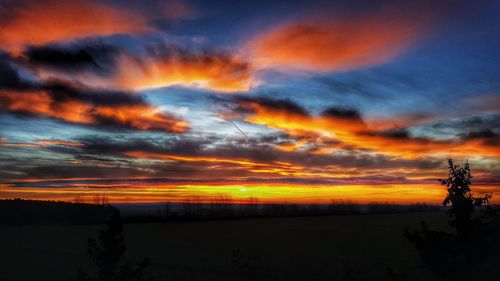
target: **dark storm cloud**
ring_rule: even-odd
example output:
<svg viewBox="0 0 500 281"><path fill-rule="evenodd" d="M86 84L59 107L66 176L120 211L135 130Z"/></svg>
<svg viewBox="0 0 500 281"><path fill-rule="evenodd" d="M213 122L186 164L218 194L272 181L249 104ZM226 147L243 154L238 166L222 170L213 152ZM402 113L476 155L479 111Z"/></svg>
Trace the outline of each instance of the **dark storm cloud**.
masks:
<svg viewBox="0 0 500 281"><path fill-rule="evenodd" d="M500 136L499 135L499 134L494 132L491 130L483 130L481 131L474 131L462 134L461 135L462 138L465 139L488 139L496 137Z"/></svg>
<svg viewBox="0 0 500 281"><path fill-rule="evenodd" d="M490 146L500 146L500 133L494 132L494 131L490 129L485 129L487 130L477 131L473 131L459 134L460 137L465 140L481 140L483 145Z"/></svg>
<svg viewBox="0 0 500 281"><path fill-rule="evenodd" d="M305 117L314 117L310 112L298 103L290 99L275 99L264 97L236 97L233 101L238 107L234 110L243 113L254 113L261 108L276 112L280 112L287 114L299 115ZM363 121L362 114L357 109L351 108L345 108L332 106L324 110L320 115L321 117L358 122L362 123Z"/></svg>
<svg viewBox="0 0 500 281"><path fill-rule="evenodd" d="M393 129L378 131L372 131L362 132L361 134L372 136L378 136L391 139L398 139L403 140L412 138L411 137L410 132L405 128L395 128L397 129ZM419 138L422 139L424 138Z"/></svg>
<svg viewBox="0 0 500 281"><path fill-rule="evenodd" d="M497 136L485 139L483 142L484 145L489 146L500 146L500 136L497 135Z"/></svg>
<svg viewBox="0 0 500 281"><path fill-rule="evenodd" d="M29 67L40 67L59 71L70 72L91 71L103 75L111 74L115 67L117 57L120 51L115 47L98 41L96 42L88 42L74 43L70 45L58 45L54 44L42 46L31 46L25 49L20 60Z"/></svg>
<svg viewBox="0 0 500 281"><path fill-rule="evenodd" d="M96 167L90 163L87 165L70 165L66 164L42 165L38 165L34 167L26 168L19 171L24 174L26 178L37 178L41 179L60 178L91 178L100 177L104 178L125 177L141 174L140 167L125 167L122 165L116 165L109 167L104 166Z"/></svg>
<svg viewBox="0 0 500 281"><path fill-rule="evenodd" d="M481 131L491 129L495 130L500 128L500 113L494 113L492 114L486 114L482 115L444 121L435 123L430 126L432 129L441 130L451 129L458 130L466 132L475 131Z"/></svg>
<svg viewBox="0 0 500 281"><path fill-rule="evenodd" d="M485 146L500 146L500 113L492 113L490 114L484 114L477 116L463 118L444 121L435 123L428 126L424 126L425 129L435 134L448 135L466 141L475 141L479 140Z"/></svg>
<svg viewBox="0 0 500 281"><path fill-rule="evenodd" d="M322 115L326 117L331 117L340 119L344 119L362 122L362 118L360 112L354 109L349 109L334 107L330 107L323 112Z"/></svg>
<svg viewBox="0 0 500 281"><path fill-rule="evenodd" d="M173 137L165 138L156 137L158 138L118 138L93 135L95 136L89 136L79 137L78 140L83 146L81 151L89 154L102 155L118 155L123 152L131 151L160 152L171 153L181 155L198 154L207 145L211 144L214 142L208 138L203 138L191 139L187 136L180 138Z"/></svg>
<svg viewBox="0 0 500 281"><path fill-rule="evenodd" d="M301 106L295 102L289 99L273 99L265 97L238 97L234 99L240 107L236 109L244 113L245 112L251 112L257 110L260 108L267 108L274 111L278 111L283 112L305 116L309 116L308 111Z"/></svg>
<svg viewBox="0 0 500 281"><path fill-rule="evenodd" d="M14 63L8 55L4 53L0 49L0 90L22 90L30 88L32 86L28 82L23 80L20 76L18 70L14 67Z"/></svg>
<svg viewBox="0 0 500 281"><path fill-rule="evenodd" d="M47 92L52 98L54 102L62 102L66 100L75 100L99 106L100 105L110 106L131 105L146 105L147 103L144 97L140 95L133 95L135 94L119 91L96 90L84 88L79 88L71 84L59 81L51 81L40 86L40 90Z"/></svg>

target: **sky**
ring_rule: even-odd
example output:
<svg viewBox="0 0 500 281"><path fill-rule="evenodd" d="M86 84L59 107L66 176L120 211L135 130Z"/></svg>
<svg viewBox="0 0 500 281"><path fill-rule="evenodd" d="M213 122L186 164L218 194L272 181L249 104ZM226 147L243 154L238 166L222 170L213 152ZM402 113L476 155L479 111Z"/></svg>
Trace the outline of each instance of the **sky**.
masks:
<svg viewBox="0 0 500 281"><path fill-rule="evenodd" d="M352 200L357 202L440 203L446 190L435 179L447 177L446 158L451 157L461 164L468 159L474 176L473 191L478 194L494 193L493 202L500 202L500 5L497 1L281 1L138 1L0 0L0 198L18 198L52 200L72 200L76 195L89 201L94 195L107 194L111 202L209 201L221 196L240 202L253 198L266 202L323 203L335 200Z"/></svg>

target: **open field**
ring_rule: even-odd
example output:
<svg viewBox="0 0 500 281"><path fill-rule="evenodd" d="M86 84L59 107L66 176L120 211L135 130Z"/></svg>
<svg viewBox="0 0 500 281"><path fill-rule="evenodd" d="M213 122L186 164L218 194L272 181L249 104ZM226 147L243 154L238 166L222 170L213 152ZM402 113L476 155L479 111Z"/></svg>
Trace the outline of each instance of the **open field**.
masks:
<svg viewBox="0 0 500 281"><path fill-rule="evenodd" d="M244 256L235 263L244 267L248 264L255 267L258 276L272 280L384 280L388 266L414 277L427 276L420 268L415 249L401 236L405 227L416 227L422 219L438 229L447 229L446 218L443 213L408 213L402 214L282 218L193 222L180 222L149 224L125 224L125 232L128 248L128 256L132 259L147 257L152 259L154 273L162 275L163 280L230 280L231 259L237 249ZM74 280L77 269L89 265L85 252L88 237L94 236L104 225L78 226L43 225L43 226L0 227L0 247L2 251L0 258L0 280Z"/></svg>
<svg viewBox="0 0 500 281"><path fill-rule="evenodd" d="M282 218L142 224L126 224L125 231L128 248L128 258L133 259L147 257L152 259L154 273L163 276L158 280L226 280L230 278L231 259L237 249L244 257L238 262L244 267L249 263L255 266L258 276L272 280L381 280L385 278L387 265L417 278L427 274L420 269L415 249L402 236L404 227L414 227L423 219L432 226L441 229L447 228L445 215L441 213L408 213L401 214ZM87 238L96 234L104 225L77 226L43 225L33 226L0 227L0 246L2 252L0 259L0 280L74 280L77 269L88 266L88 259L85 254Z"/></svg>

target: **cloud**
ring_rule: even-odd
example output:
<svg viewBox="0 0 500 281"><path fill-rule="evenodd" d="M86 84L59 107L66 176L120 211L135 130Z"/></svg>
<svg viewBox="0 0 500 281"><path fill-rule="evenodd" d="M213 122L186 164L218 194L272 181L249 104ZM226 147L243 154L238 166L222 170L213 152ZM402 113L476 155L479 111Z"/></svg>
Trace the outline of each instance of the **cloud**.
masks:
<svg viewBox="0 0 500 281"><path fill-rule="evenodd" d="M251 38L247 46L260 67L302 68L320 71L342 71L359 68L367 67L389 61L402 53L413 43L418 39L423 30L427 11L421 11L422 15L418 16L414 12L397 10L390 8L383 8L366 14L352 15L348 17L323 16L324 12L317 15L291 21L274 27Z"/></svg>
<svg viewBox="0 0 500 281"><path fill-rule="evenodd" d="M494 132L493 131L488 129L489 130L475 131L461 134L462 138L467 139L485 139L497 137L499 136L499 134Z"/></svg>
<svg viewBox="0 0 500 281"><path fill-rule="evenodd" d="M325 117L330 117L336 119L336 118L341 119L351 120L359 122L362 122L361 114L356 110L352 109L348 109L332 107L324 111L322 114Z"/></svg>
<svg viewBox="0 0 500 281"><path fill-rule="evenodd" d="M377 131L369 131L362 133L371 136L378 136L386 138L395 139L397 139L403 141L407 140L411 138L410 133L406 128L395 128L397 129L392 129Z"/></svg>
<svg viewBox="0 0 500 281"><path fill-rule="evenodd" d="M89 1L49 0L39 1L29 0L17 3L13 2L4 5L4 16L0 24L0 47L9 50L18 50L27 45L39 45L59 41L98 35L110 35L118 33L138 33L151 30L144 15L138 14L107 5L101 1Z"/></svg>
<svg viewBox="0 0 500 281"><path fill-rule="evenodd" d="M142 177L146 176L157 177L178 177L182 178L189 174L192 179L219 177L223 176L228 180L259 176L263 178L274 179L285 177L292 177L311 180L320 178L329 179L344 179L348 182L347 178L379 176L383 173L386 177L407 176L411 178L419 177L423 170L427 172L441 165L442 161L418 159L410 160L372 154L358 155L334 155L316 154L305 151L284 151L279 149L274 145L280 142L282 138L273 138L266 141L262 138L249 138L249 142L245 144L228 142L221 142L220 138L207 139L200 136L185 135L181 138L175 136L155 138L86 136L78 138L75 142L80 145L48 145L45 149L49 152L66 155L71 155L75 158L71 162L80 166L104 166L110 168L122 165L136 169L130 176ZM30 178L34 170L23 170ZM89 167L87 176L91 177L91 171ZM44 178L56 177L49 174ZM66 170L75 168L68 167Z"/></svg>
<svg viewBox="0 0 500 281"><path fill-rule="evenodd" d="M243 59L226 52L192 49L187 46L178 46L163 44L150 45L146 44L134 53L119 46L115 46L98 41L81 40L70 44L55 44L28 48L16 59L26 67L33 70L40 79L45 80L55 77L66 80L74 81L95 87L103 87L131 91L176 85L206 89L221 92L237 92L249 90L252 84L253 74L249 63Z"/></svg>
<svg viewBox="0 0 500 281"><path fill-rule="evenodd" d="M360 130L366 127L359 114L355 111L332 107L328 109L321 116L313 116L300 106L289 100L276 100L257 98L246 98L242 99L236 99L235 102L239 108L252 112L244 117L244 121L263 125L274 128L284 129L285 132L293 136L300 136L308 133L314 133L316 137L323 135L333 138L335 137L340 138L354 131Z"/></svg>
<svg viewBox="0 0 500 281"><path fill-rule="evenodd" d="M119 50L113 46L100 42L84 42L80 43L74 43L68 46L58 45L31 46L25 49L22 55L17 59L30 68L64 72L77 73L87 71L94 72L101 75L109 75L114 69Z"/></svg>
<svg viewBox="0 0 500 281"><path fill-rule="evenodd" d="M464 102L467 106L468 110L474 110L480 112L500 112L500 94L497 92L493 94L474 95L470 97L464 98Z"/></svg>
<svg viewBox="0 0 500 281"><path fill-rule="evenodd" d="M260 110L264 108L269 109L276 112L280 112L284 114L292 114L306 117L310 114L302 107L295 102L289 99L285 99L277 100L265 97L240 97L235 99L240 108L236 109L243 113L248 112L255 112Z"/></svg>
<svg viewBox="0 0 500 281"><path fill-rule="evenodd" d="M317 154L306 151L284 151L277 149L275 145L284 139L279 135L254 138L250 136L245 143L219 136L208 137L189 133L185 135L165 135L157 137L122 135L107 136L93 135L82 136L72 140L80 145L73 146L53 145L34 149L28 160L16 157L4 164L13 166L8 173L4 173L4 178L9 179L6 183L16 188L27 187L39 191L43 188L72 188L78 186L100 190L115 190L115 192L137 192L137 196L157 193L150 190L164 187L162 194L170 188L186 185L203 186L210 191L226 189L228 185L247 186L254 184L257 191L266 190L281 197L288 192L303 194L316 193L321 184L332 194L337 194L337 187L341 190L353 191L351 195L362 196L356 186L366 185L370 187L370 194L382 192L388 184L393 192L395 186L402 189L398 193L407 192L412 184L417 186L417 192L424 192L429 197L426 183L431 187L439 188L434 179L440 177L446 170L444 159L431 157L412 159L407 159L374 153ZM498 169L480 161L473 161L474 173L478 182L490 186L499 181L493 176ZM37 154L46 156L50 154L54 160L49 162L37 158ZM276 185L291 186L287 192L276 190ZM139 197L131 195L135 201Z"/></svg>
<svg viewBox="0 0 500 281"><path fill-rule="evenodd" d="M6 137L0 137L0 147L35 147L33 148L40 147L38 148L43 147L41 148L52 146L56 146L77 147L81 147L82 145L81 143L72 141L65 140L51 139L40 139L33 142L8 142Z"/></svg>
<svg viewBox="0 0 500 281"><path fill-rule="evenodd" d="M41 88L39 90L24 92L0 91L0 110L29 116L38 117L52 118L75 124L88 125L105 128L128 129L146 131L158 131L180 133L187 131L189 127L186 122L166 113L160 112L153 106L143 101L139 101L132 103L99 102L105 100L102 96L107 96L106 92L99 93L95 92L76 92L70 87L68 93L60 89ZM119 95L125 99L131 94L124 93ZM110 94L117 98L118 94L115 92Z"/></svg>
<svg viewBox="0 0 500 281"><path fill-rule="evenodd" d="M483 129L485 130L476 131L472 131L461 133L459 135L462 139L466 141L471 140L477 140L483 142L480 144L487 146L495 147L499 147L500 145L500 133L493 131L493 129Z"/></svg>
<svg viewBox="0 0 500 281"><path fill-rule="evenodd" d="M222 52L202 51L191 50L175 46L160 45L149 49L147 53L140 57L128 56L122 56L118 62L117 71L114 75L112 83L115 87L139 90L143 89L179 85L201 88L223 92L233 92L246 91L250 89L252 80L252 71L248 62L242 59L230 54Z"/></svg>
<svg viewBox="0 0 500 281"><path fill-rule="evenodd" d="M43 83L25 81L5 57L0 63L0 70L8 79L0 79L0 111L35 117L52 118L74 124L89 125L106 128L127 129L146 131L157 131L179 133L186 132L189 128L188 123L168 113L162 111L147 102L142 96L120 91L95 90L57 81L50 81Z"/></svg>
<svg viewBox="0 0 500 281"><path fill-rule="evenodd" d="M448 140L440 140L427 137L415 137L410 134L407 128L399 128L383 129L373 128L364 121L360 113L356 110L333 107L329 108L319 115L313 115L307 112L297 104L289 105L290 101L286 102L288 106L278 106L274 104L280 104L284 101L270 101L266 99L238 98L233 101L237 106L235 110L243 120L250 123L262 125L276 129L296 139L301 143L313 143L321 148L315 153L331 153L345 151L370 151L399 157L416 158L431 154L464 155L479 155L485 157L495 157L499 152L492 149L491 145L485 145L481 139L470 139L456 138ZM468 123L474 122L482 124L487 121L471 119L463 122ZM237 118L238 116L225 114L226 118ZM495 119L491 118L487 123L496 123ZM293 149L300 149L302 145L294 145ZM380 124L375 120L371 120L374 124ZM300 142L307 139L307 142Z"/></svg>
<svg viewBox="0 0 500 281"><path fill-rule="evenodd" d="M379 116L365 119L371 129L376 130L381 132L392 133L397 133L401 134L404 128L413 127L434 122L441 119L445 117L440 115L439 113L415 112L404 112L406 113L401 113L387 117L385 116Z"/></svg>
<svg viewBox="0 0 500 281"><path fill-rule="evenodd" d="M30 87L26 82L22 80L18 72L14 66L9 56L6 54L0 51L0 89L16 89L16 90L25 88Z"/></svg>
<svg viewBox="0 0 500 281"><path fill-rule="evenodd" d="M276 148L275 144L280 142L282 138L272 138L267 142L261 138L252 138L245 144L226 142L222 144L218 138L210 140L194 136L179 138L155 139L116 139L104 137L94 137L90 136L79 139L86 153L99 154L121 155L125 154L132 157L164 159L185 162L230 162L234 164L246 165L252 163L259 165L282 165L290 167L300 166L304 169L312 167L327 167L333 165L338 165L345 168L385 168L406 167L435 168L438 162L396 159L380 155L369 157L358 157L351 155L336 155L310 154L306 151L292 151L284 152Z"/></svg>
<svg viewBox="0 0 500 281"><path fill-rule="evenodd" d="M167 44L162 43L154 45L140 40L135 42L137 48L132 51L125 46L114 46L106 43L106 36L117 34L141 34L146 32L161 31L168 20L192 16L190 9L183 1L150 1L147 6L134 1L128 1L117 3L93 0L87 1L25 0L20 2L7 2L1 6L0 13L4 16L0 24L0 49L6 50L28 69L33 70L38 79L45 80L53 78L81 83L91 87L109 88L132 91L176 85L206 89L221 92L233 92L248 91L252 85L253 72L247 60L224 51L203 50L199 48L171 43ZM98 35L101 41L95 41Z"/></svg>
<svg viewBox="0 0 500 281"><path fill-rule="evenodd" d="M470 116L463 118L456 118L449 120L443 120L430 124L429 129L439 130L446 131L456 131L460 130L468 132L473 131L483 131L491 129L495 129L500 128L500 113L487 113L485 114L481 114L477 116Z"/></svg>

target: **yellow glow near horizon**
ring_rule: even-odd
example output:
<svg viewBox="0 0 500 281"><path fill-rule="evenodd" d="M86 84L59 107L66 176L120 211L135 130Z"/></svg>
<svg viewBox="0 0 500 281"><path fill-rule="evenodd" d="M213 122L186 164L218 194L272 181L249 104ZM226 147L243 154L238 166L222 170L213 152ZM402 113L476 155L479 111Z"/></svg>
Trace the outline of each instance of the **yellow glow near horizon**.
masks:
<svg viewBox="0 0 500 281"><path fill-rule="evenodd" d="M361 185L319 185L275 184L228 184L220 183L175 185L171 184L159 184L136 183L126 186L95 184L76 185L63 188L43 187L13 187L6 184L0 185L0 198L18 198L40 200L55 200L70 201L78 195L84 198L87 202L91 202L94 195L107 194L111 203L144 202L181 202L187 199L208 203L215 198L222 196L229 198L236 203L243 203L250 198L256 198L262 203L299 203L303 204L320 203L328 203L332 200L352 200L360 203L379 202L386 202L408 204L420 202L433 203L440 203L445 195L444 187L434 184ZM472 189L477 193L494 192L493 188L486 186L476 186ZM500 192L493 196L493 202L499 202Z"/></svg>

